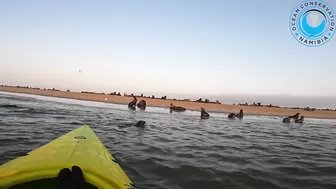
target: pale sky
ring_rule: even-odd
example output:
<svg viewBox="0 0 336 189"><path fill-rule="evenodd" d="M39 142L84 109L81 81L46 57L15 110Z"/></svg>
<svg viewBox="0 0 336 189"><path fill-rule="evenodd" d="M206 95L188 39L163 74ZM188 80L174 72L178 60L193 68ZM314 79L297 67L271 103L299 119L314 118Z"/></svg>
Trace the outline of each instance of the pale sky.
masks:
<svg viewBox="0 0 336 189"><path fill-rule="evenodd" d="M257 0L216 1L206 0L165 0L81 1L53 1L35 0L25 1L1 0L0 5L0 84L21 85L77 90L87 90L99 92L136 92L203 94L261 94L317 96L336 96L336 63L335 59L336 47L336 37L326 44L316 48L306 47L295 40L289 30L289 18L293 8L299 4L301 0L279 0L275 1ZM336 1L325 0L335 11Z"/></svg>

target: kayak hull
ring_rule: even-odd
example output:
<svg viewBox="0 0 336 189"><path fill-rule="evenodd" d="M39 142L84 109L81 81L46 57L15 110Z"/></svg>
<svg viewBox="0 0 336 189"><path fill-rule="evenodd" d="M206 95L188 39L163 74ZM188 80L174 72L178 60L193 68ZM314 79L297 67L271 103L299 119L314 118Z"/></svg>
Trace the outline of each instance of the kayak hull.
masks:
<svg viewBox="0 0 336 189"><path fill-rule="evenodd" d="M0 166L0 187L9 187L33 181L56 178L60 170L64 168L70 168L75 165L80 167L84 174L85 182L97 187L100 188L126 189L135 188L131 181L100 140L88 125L84 125L30 152L25 156L19 157Z"/></svg>

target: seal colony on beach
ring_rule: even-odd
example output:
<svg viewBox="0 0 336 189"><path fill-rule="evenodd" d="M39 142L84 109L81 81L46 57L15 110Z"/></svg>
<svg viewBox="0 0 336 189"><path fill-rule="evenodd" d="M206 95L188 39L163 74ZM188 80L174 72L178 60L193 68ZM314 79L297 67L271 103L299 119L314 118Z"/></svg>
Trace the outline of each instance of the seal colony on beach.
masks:
<svg viewBox="0 0 336 189"><path fill-rule="evenodd" d="M286 117L281 121L285 123L290 123L292 118L294 121L296 123L303 123L304 121L304 116L301 116L300 118L300 113L296 113L296 114ZM240 109L239 113L232 113L228 114L228 119L233 119L237 118L239 119L243 119L244 115L244 113L243 109ZM175 112L183 112L187 109L181 106L176 106L172 103L171 102L169 109L170 107L170 113ZM210 114L205 110L202 106L200 111L201 115L200 118L203 119L208 119L210 118ZM130 102L129 101L128 107L133 110L135 110L135 105L137 101L137 99L133 94L131 95L134 99ZM144 110L145 110L146 106L146 101L144 100L142 100L136 105L139 109Z"/></svg>
<svg viewBox="0 0 336 189"><path fill-rule="evenodd" d="M298 123L304 122L306 117L313 118L332 119L336 119L336 109L332 109L328 108L320 109L309 107L302 108L298 107L281 107L274 105L264 105L260 102L256 102L249 104L245 103L240 105L236 104L232 105L228 104L222 104L218 101L211 101L208 99L204 98L205 100L201 99L195 100L187 98L183 99L168 98L168 96L164 95L155 97L142 94L140 95L134 95L123 93L116 91L109 93L99 93L87 91L75 92L69 89L61 90L54 88L43 88L23 86L14 86L0 85L0 91L6 92L19 93L52 97L82 100L129 105L129 110L136 110L134 109L145 110L148 106L168 108L174 113L183 112L187 110L199 111L202 106L209 113L213 112L220 113L229 113L225 115L232 119L241 119L245 114L237 114L241 108L242 109L250 114L254 115L277 116L287 117L292 115L291 119L287 119L287 120ZM303 115L296 116L294 115L299 112ZM16 107L7 107L11 109ZM232 114L228 116L231 112ZM300 117L304 115L304 117Z"/></svg>

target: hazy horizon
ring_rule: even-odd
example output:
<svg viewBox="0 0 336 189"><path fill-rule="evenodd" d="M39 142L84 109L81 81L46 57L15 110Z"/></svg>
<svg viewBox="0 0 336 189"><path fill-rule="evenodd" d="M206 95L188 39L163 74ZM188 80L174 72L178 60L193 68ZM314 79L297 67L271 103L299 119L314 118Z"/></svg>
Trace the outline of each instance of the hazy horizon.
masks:
<svg viewBox="0 0 336 189"><path fill-rule="evenodd" d="M166 94L193 94L197 96L222 95L248 95L320 97L336 97L335 74L336 67L334 54L336 43L334 38L324 45L316 48L310 48L298 43L293 37L289 28L289 18L292 11L302 0L269 1L257 0L252 2L247 0L234 1L193 1L189 0L155 1L44 1L40 0L28 1L5 1L0 2L0 47L0 84L34 86L44 88L56 88L64 90L107 92L119 91L123 93ZM325 2L335 9L336 1L326 0Z"/></svg>

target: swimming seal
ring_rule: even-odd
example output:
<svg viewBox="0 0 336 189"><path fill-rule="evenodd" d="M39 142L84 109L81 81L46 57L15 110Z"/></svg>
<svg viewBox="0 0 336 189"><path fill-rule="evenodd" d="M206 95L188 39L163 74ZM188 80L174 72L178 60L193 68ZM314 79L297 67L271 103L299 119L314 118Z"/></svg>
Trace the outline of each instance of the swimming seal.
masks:
<svg viewBox="0 0 336 189"><path fill-rule="evenodd" d="M145 110L146 108L146 101L142 99L137 105L138 108L142 110Z"/></svg>
<svg viewBox="0 0 336 189"><path fill-rule="evenodd" d="M291 117L296 120L300 118L299 117L300 113L297 113Z"/></svg>
<svg viewBox="0 0 336 189"><path fill-rule="evenodd" d="M292 117L293 116L289 116L283 119L284 124L285 123L290 123L290 121Z"/></svg>
<svg viewBox="0 0 336 189"><path fill-rule="evenodd" d="M304 119L304 116L301 116L300 119L296 119L295 122L296 123L303 123Z"/></svg>
<svg viewBox="0 0 336 189"><path fill-rule="evenodd" d="M234 113L230 113L228 116L229 119L234 119L236 115Z"/></svg>
<svg viewBox="0 0 336 189"><path fill-rule="evenodd" d="M128 105L129 109L135 110L137 108L135 108L137 100L137 99L132 93L133 98L134 98Z"/></svg>
<svg viewBox="0 0 336 189"><path fill-rule="evenodd" d="M141 120L139 121L133 126L143 128L146 126L144 126L146 122Z"/></svg>
<svg viewBox="0 0 336 189"><path fill-rule="evenodd" d="M174 106L171 102L170 107L170 113L174 112L172 111L178 112L182 112L186 111L186 108L179 106Z"/></svg>
<svg viewBox="0 0 336 189"><path fill-rule="evenodd" d="M242 119L244 115L242 108L238 114L237 113L235 117L238 117L236 118Z"/></svg>
<svg viewBox="0 0 336 189"><path fill-rule="evenodd" d="M209 112L208 114L202 106L201 111L201 119L208 119L210 117Z"/></svg>

